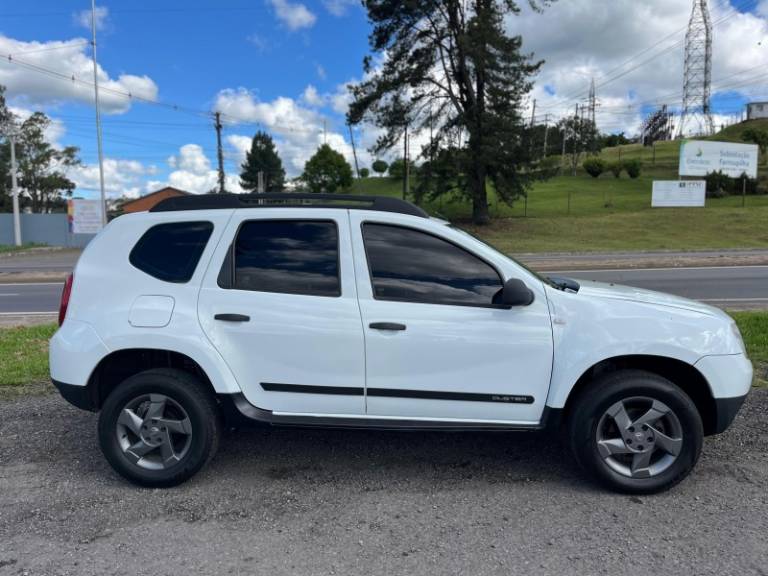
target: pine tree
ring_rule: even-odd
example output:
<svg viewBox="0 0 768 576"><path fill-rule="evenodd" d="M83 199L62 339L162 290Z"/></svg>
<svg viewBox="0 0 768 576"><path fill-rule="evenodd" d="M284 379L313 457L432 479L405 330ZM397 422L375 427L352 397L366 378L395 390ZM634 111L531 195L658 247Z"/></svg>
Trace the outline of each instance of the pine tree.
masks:
<svg viewBox="0 0 768 576"><path fill-rule="evenodd" d="M256 191L258 188L259 172L263 172L264 188L265 192L280 192L284 190L285 172L271 135L259 130L253 137L250 151L246 152L246 158L241 167L240 184L245 190Z"/></svg>
<svg viewBox="0 0 768 576"><path fill-rule="evenodd" d="M373 151L387 150L398 144L407 125L412 132L434 129L432 145L424 156L437 157L440 150L456 149L462 135L467 137L461 147L466 152L455 156L463 163L456 167L464 177L467 186L460 191L472 200L474 222L481 224L489 221L486 183L490 180L500 198L508 203L525 194L537 174L527 126L522 116L524 99L532 87L532 80L542 63L523 53L521 37L506 35L504 17L520 12L516 0L366 0L364 4L373 27L370 39L371 50L385 56L380 68L375 67L371 56L364 59L364 69L368 78L351 88L354 99L347 118L353 125L367 119L385 130ZM528 0L532 7L538 8L536 0Z"/></svg>

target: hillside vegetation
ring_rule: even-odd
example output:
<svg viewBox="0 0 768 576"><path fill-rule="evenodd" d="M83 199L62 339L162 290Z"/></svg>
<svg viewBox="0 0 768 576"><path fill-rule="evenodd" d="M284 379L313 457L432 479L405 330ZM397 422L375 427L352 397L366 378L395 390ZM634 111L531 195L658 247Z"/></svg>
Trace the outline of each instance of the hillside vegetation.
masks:
<svg viewBox="0 0 768 576"><path fill-rule="evenodd" d="M657 142L655 154L653 148L635 144L605 149L600 156L608 162L635 159L642 160L643 168L640 178L630 179L624 172L619 180L609 172L595 179L578 169L576 176L564 174L534 185L526 202L521 199L511 207L498 201L490 188L490 211L494 219L488 227L473 227L468 224L470 203L457 198L445 198L422 206L430 213L459 223L508 252L635 250L679 250L737 248L768 248L768 195L747 196L745 209L741 207L741 196L708 199L706 208L650 208L652 180L677 179L680 142ZM355 181L353 193L402 196L402 183L398 180L374 177ZM713 140L740 141L740 134L749 127L768 130L768 119L731 126L715 136ZM768 176L768 164L761 158L760 177Z"/></svg>

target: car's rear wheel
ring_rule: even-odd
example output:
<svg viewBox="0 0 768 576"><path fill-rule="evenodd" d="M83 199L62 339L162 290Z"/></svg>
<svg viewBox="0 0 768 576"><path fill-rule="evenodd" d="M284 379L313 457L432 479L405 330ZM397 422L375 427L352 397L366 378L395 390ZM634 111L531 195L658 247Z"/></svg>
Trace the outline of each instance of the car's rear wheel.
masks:
<svg viewBox="0 0 768 576"><path fill-rule="evenodd" d="M169 369L153 369L132 376L117 386L107 398L100 414L98 427L100 446L107 460L120 475L137 484L152 487L162 487L180 484L198 472L215 454L221 431L220 418L214 397L199 380L188 373Z"/></svg>
<svg viewBox="0 0 768 576"><path fill-rule="evenodd" d="M632 493L651 493L665 490L675 485L688 475L698 460L703 440L703 425L695 404L681 389L668 380L654 374L636 370L614 372L595 382L577 398L569 416L569 434L572 448L578 462L604 484L617 491Z"/></svg>

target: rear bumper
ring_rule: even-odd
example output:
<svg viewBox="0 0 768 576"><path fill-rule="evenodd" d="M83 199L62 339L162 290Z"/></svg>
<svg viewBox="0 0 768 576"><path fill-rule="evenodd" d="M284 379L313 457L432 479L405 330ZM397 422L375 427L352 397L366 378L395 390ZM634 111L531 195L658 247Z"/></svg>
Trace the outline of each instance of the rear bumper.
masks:
<svg viewBox="0 0 768 576"><path fill-rule="evenodd" d="M89 387L80 385L67 384L53 379L52 382L64 399L75 407L85 410L91 411L95 411L95 400Z"/></svg>

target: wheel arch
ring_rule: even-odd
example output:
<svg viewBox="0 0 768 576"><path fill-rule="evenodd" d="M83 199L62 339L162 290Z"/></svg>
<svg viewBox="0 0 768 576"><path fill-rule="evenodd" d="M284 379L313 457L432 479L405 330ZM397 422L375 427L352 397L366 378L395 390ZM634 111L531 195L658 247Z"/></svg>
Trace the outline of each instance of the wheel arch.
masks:
<svg viewBox="0 0 768 576"><path fill-rule="evenodd" d="M138 373L155 368L171 368L191 374L196 377L215 394L217 390L208 374L199 363L186 354L172 350L152 348L128 348L111 352L102 358L92 372L88 380L87 386L90 408L96 412L100 409L108 395L124 380Z"/></svg>
<svg viewBox="0 0 768 576"><path fill-rule="evenodd" d="M623 370L635 369L652 373L667 379L684 391L694 403L702 419L705 434L712 434L716 432L717 424L717 407L709 383L700 371L693 365L681 360L668 357L652 355L622 355L601 360L584 371L568 394L563 411L563 418L567 419L576 399L588 390L595 380L604 375Z"/></svg>

